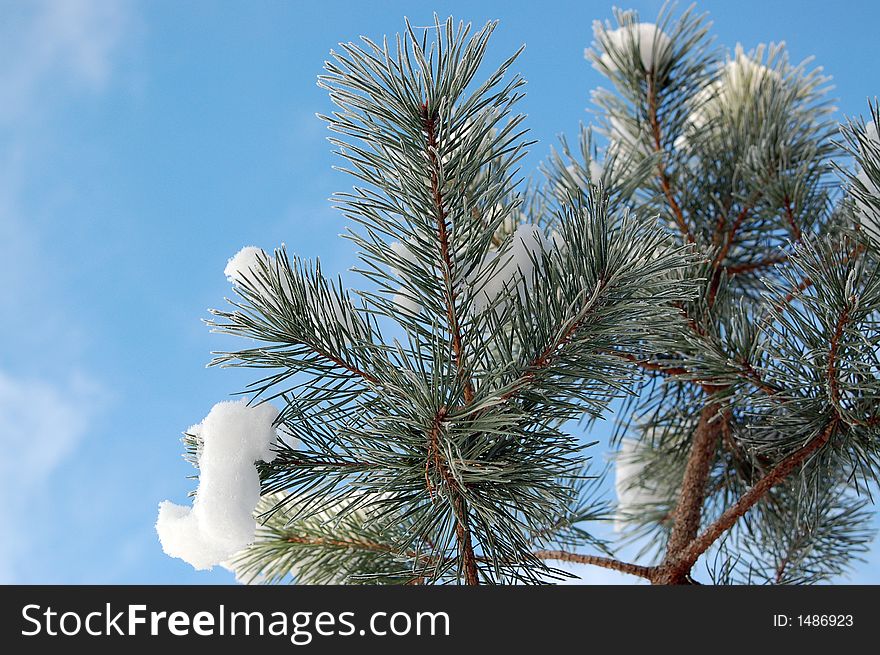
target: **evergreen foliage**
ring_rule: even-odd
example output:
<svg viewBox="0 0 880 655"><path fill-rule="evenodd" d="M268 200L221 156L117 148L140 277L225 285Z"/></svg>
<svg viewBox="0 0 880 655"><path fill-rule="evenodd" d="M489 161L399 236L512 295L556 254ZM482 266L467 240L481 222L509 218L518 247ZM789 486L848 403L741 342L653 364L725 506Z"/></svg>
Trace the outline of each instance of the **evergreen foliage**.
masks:
<svg viewBox="0 0 880 655"><path fill-rule="evenodd" d="M337 152L356 185L333 199L352 227L345 236L358 246L362 289L348 289L313 262L284 251L249 253L247 264L228 270L238 297L214 313L213 329L252 340L246 349L218 354L213 363L263 370L247 393L280 407L278 452L271 462L258 462L262 491L256 539L230 563L243 580L367 583L542 583L566 576L551 563L560 559L613 568L661 583L692 582L698 559L717 583L811 583L842 574L873 539L870 493L880 469L880 359L880 145L876 102L867 121L833 124L827 77L808 63L791 64L781 44L725 54L712 43L705 15L664 9L655 24L641 23L633 12L616 12L614 25L597 23L588 58L611 84L593 94L598 134L582 126L575 149L564 139L545 161L542 184L525 183L518 166L529 144L522 115L515 113L525 82L512 72L516 54L486 76L481 66L495 23L476 30L451 19L383 41L341 44L319 81L337 108L326 120ZM616 403L617 504L602 498L602 474L580 433ZM624 541L643 545L638 565L618 561L598 522L613 520ZM188 457L198 463L198 440L189 435Z"/></svg>

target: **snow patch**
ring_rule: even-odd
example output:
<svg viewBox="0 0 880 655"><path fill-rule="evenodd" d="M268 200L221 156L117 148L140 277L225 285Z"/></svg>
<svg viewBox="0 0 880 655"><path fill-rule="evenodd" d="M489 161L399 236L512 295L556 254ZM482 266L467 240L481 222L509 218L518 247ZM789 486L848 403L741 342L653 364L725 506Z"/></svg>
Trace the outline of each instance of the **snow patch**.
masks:
<svg viewBox="0 0 880 655"><path fill-rule="evenodd" d="M260 484L255 461L271 462L275 456L272 447L278 442L274 423L279 411L268 403L250 407L245 401L217 403L201 423L187 431L200 437L202 446L198 459L200 472L198 489L191 508L166 501L160 503L156 528L164 553L182 559L197 569L209 569L224 561L253 541L256 527L253 514L260 497Z"/></svg>
<svg viewBox="0 0 880 655"><path fill-rule="evenodd" d="M223 273L229 282L238 286L253 285L253 282L258 281L258 274L263 266L271 267L275 259L268 255L263 249L253 246L246 246L237 252L233 257L229 259Z"/></svg>
<svg viewBox="0 0 880 655"><path fill-rule="evenodd" d="M600 21L594 21L594 33L604 51L600 57L600 61L608 70L615 71L619 69L617 62L624 60L628 60L633 52L637 53L638 60L645 71L651 71L669 55L671 43L669 36L652 23L634 23L612 30L605 30Z"/></svg>
<svg viewBox="0 0 880 655"><path fill-rule="evenodd" d="M655 485L641 478L647 462L639 454L641 446L637 439L629 438L624 438L615 459L615 489L618 501L614 525L615 532L623 532L628 522L628 517L635 515L646 505L651 505L668 500L667 496Z"/></svg>
<svg viewBox="0 0 880 655"><path fill-rule="evenodd" d="M683 133L677 138L674 145L679 149L686 147L688 142L688 135L704 129L727 111L740 111L751 104L761 88L769 84L781 83L782 79L778 72L760 64L744 54L743 47L737 44L734 58L727 62L716 79L694 95L690 103L693 109L685 121Z"/></svg>
<svg viewBox="0 0 880 655"><path fill-rule="evenodd" d="M477 313L483 312L500 298L505 293L518 295L521 300L532 290L537 266L541 266L544 253L548 253L555 248L562 250L565 246L562 236L555 233L552 239L548 239L536 224L520 224L513 233L511 247L505 252L491 251L486 255L480 268L469 282L476 291L473 307ZM500 264L494 262L500 257L504 259Z"/></svg>
<svg viewBox="0 0 880 655"><path fill-rule="evenodd" d="M856 206L859 216L860 223L865 227L868 234L876 244L880 245L880 217L877 210L862 199L856 199ZM880 187L871 179L866 171L862 169L856 174L856 178L865 188L870 195L880 198ZM866 137L874 145L876 149L880 150L880 134L879 136L877 123L871 122L866 125ZM869 153L863 153L866 158Z"/></svg>

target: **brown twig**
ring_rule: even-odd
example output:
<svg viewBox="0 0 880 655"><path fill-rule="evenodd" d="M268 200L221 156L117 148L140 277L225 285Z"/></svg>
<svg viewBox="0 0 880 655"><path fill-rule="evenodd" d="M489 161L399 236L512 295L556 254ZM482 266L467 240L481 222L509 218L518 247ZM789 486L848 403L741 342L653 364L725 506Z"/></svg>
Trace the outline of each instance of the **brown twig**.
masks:
<svg viewBox="0 0 880 655"><path fill-rule="evenodd" d="M719 409L717 404L709 401L701 412L685 470L677 504L673 516L673 524L667 547L664 564L675 560L680 552L695 538L699 530L703 504L705 500L706 487L718 441L718 433L714 424Z"/></svg>
<svg viewBox="0 0 880 655"><path fill-rule="evenodd" d="M812 454L827 443L837 426L840 419L836 417L828 423L824 430L799 449L785 458L746 492L736 503L723 512L721 516L702 533L682 550L673 564L676 569L688 571L702 554L770 491L774 487L785 479Z"/></svg>
<svg viewBox="0 0 880 655"><path fill-rule="evenodd" d="M751 202L743 207L731 227L726 233L723 245L718 251L712 262L712 276L709 290L707 296L707 303L710 308L714 305L723 272L729 270L723 264L734 242L737 232L747 217L751 210Z"/></svg>
<svg viewBox="0 0 880 655"><path fill-rule="evenodd" d="M466 371L464 360L462 333L455 306L455 273L450 248L446 211L437 172L439 165L437 150L436 114L430 112L426 102L422 107L422 120L427 139L426 148L431 164L430 180L441 255L441 267L445 290L447 320L449 324L453 353L459 375L464 377L464 398L466 405L473 401L474 395L473 383ZM479 585L479 579L469 526L468 507L456 485L450 488L450 497L455 519L455 531L467 585ZM440 466L445 482L447 477L445 466ZM431 489L426 468L426 479L430 493Z"/></svg>
<svg viewBox="0 0 880 655"><path fill-rule="evenodd" d="M647 567L624 562L610 558L597 556L574 553L562 550L539 550L532 554L539 559L553 560L592 565L640 577L651 580L656 570L652 567Z"/></svg>
<svg viewBox="0 0 880 655"><path fill-rule="evenodd" d="M835 408L839 407L840 396L838 387L839 383L837 372L837 358L840 345L840 341L844 330L849 320L849 306L847 305L839 317L833 334L830 342L829 355L829 360L827 374L830 398ZM853 301L848 299L848 303Z"/></svg>
<svg viewBox="0 0 880 655"><path fill-rule="evenodd" d="M779 393L779 389L766 382L763 378L752 365L750 362L744 360L740 362L742 375L747 381L763 392L770 396L774 396Z"/></svg>
<svg viewBox="0 0 880 655"><path fill-rule="evenodd" d="M809 277L805 277L796 287L796 288L785 296L782 301L776 303L773 308L777 311L780 311L784 309L796 298L813 284L813 280Z"/></svg>
<svg viewBox="0 0 880 655"><path fill-rule="evenodd" d="M549 366L558 350L569 342L592 314L595 308L594 302L599 298L606 285L605 279L601 278L598 282L596 289L593 293L590 301L583 310L581 316L575 320L564 331L529 362L524 371L516 381L511 385L511 389L501 396L501 400L507 400L511 398L540 371Z"/></svg>
<svg viewBox="0 0 880 655"><path fill-rule="evenodd" d="M768 257L764 259L752 262L729 266L725 268L729 275L737 275L775 266L787 262L790 256L786 255L780 255L775 257Z"/></svg>
<svg viewBox="0 0 880 655"><path fill-rule="evenodd" d="M657 166L658 179L662 190L672 211L677 226L689 243L694 243L695 239L686 222L681 207L675 197L661 156ZM663 154L661 128L657 111L657 104L656 91L654 87L654 74L650 72L647 77L648 89L648 117L654 142L654 149L656 153Z"/></svg>
<svg viewBox="0 0 880 655"><path fill-rule="evenodd" d="M457 367L460 373L465 370L463 359L463 340L455 304L456 297L454 268L450 251L447 219L448 215L445 208L437 171L439 164L437 150L436 115L430 113L426 104L422 104L423 127L427 135L427 153L432 165L430 180L441 255L441 267L445 290L447 319L449 323L453 350ZM464 392L465 402L471 402L474 396L472 381L468 378L465 382Z"/></svg>
<svg viewBox="0 0 880 655"><path fill-rule="evenodd" d="M794 300L804 291L813 285L813 280L809 277L805 277L799 284L780 301L774 304L774 310L781 311L787 308L793 300ZM841 263L845 264L850 260L859 256L864 252L864 247L860 243L849 253L843 258Z"/></svg>
<svg viewBox="0 0 880 655"><path fill-rule="evenodd" d="M672 376L689 375L690 371L683 367L669 367L653 362L647 361L630 353L625 353L617 351L608 351L608 354L622 358L633 363L638 367L644 370L661 373L665 375Z"/></svg>
<svg viewBox="0 0 880 655"><path fill-rule="evenodd" d="M379 383L378 379L356 367L340 359L313 346L312 347L315 353L331 362L337 366L353 374L374 385L380 384Z"/></svg>

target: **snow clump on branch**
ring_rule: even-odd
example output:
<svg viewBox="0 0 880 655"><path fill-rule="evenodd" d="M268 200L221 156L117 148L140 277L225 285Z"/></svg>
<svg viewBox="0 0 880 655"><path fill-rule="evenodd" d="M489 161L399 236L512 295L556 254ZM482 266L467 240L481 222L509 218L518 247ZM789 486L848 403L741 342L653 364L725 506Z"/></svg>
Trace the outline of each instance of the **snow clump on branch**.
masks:
<svg viewBox="0 0 880 655"><path fill-rule="evenodd" d="M156 528L164 553L182 559L197 569L209 569L227 559L253 541L256 528L254 511L260 497L260 483L255 461L271 462L275 457L272 447L278 442L274 423L280 412L270 404L250 406L245 401L217 403L202 422L190 428L189 433L201 441L202 447L198 455L199 485L191 508L166 501L160 503Z"/></svg>
<svg viewBox="0 0 880 655"><path fill-rule="evenodd" d="M599 60L604 67L611 71L621 70L621 64L630 61L631 56L635 55L645 73L653 70L669 57L671 42L669 36L652 23L630 23L609 31L600 21L595 21L593 25L595 37L602 50ZM585 54L590 59L590 49Z"/></svg>
<svg viewBox="0 0 880 655"><path fill-rule="evenodd" d="M858 213L859 221L875 244L880 245L880 187L863 167L855 176L864 188L867 196L875 199L873 206L866 197L856 197L855 202ZM868 148L862 148L862 156L867 160L874 159L880 151L880 137L877 124L872 121L865 126L865 135ZM870 149L875 153L865 151Z"/></svg>

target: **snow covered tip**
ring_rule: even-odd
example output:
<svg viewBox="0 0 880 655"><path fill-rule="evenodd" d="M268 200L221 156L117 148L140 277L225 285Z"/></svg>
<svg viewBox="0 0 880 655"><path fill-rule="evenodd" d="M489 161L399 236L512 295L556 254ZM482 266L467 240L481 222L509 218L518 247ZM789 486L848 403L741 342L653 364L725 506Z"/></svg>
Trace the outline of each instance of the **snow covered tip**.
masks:
<svg viewBox="0 0 880 655"><path fill-rule="evenodd" d="M625 438L621 442L620 449L615 459L615 489L617 497L617 513L614 520L614 531L619 533L625 531L628 521L633 515L637 515L640 509L647 505L652 505L662 502L667 498L657 484L642 479L646 463L639 456L641 445L637 439Z"/></svg>
<svg viewBox="0 0 880 655"><path fill-rule="evenodd" d="M273 262L273 258L266 253L263 249L253 246L246 246L237 252L233 257L229 259L224 270L224 274L229 282L241 286L248 280L254 280L256 274L260 271L260 267L264 265L269 265Z"/></svg>
<svg viewBox="0 0 880 655"><path fill-rule="evenodd" d="M859 221L876 246L880 247L880 211L868 201L868 197L880 198L880 186L875 182L864 168L860 168L855 177L864 188L866 195L857 196L855 202ZM862 146L862 157L868 160L871 156L870 145L875 150L880 150L880 134L878 134L878 125L872 121L865 126L865 140L870 144L868 148Z"/></svg>
<svg viewBox="0 0 880 655"><path fill-rule="evenodd" d="M250 406L245 401L217 403L202 422L188 431L200 438L202 445L198 458L200 472L198 489L191 508L166 501L160 503L156 529L164 552L169 556L179 558L200 570L209 569L226 560L253 541L256 529L256 522L253 515L260 497L260 481L255 465L256 461L270 462L276 457L271 447L278 441L274 423L280 412L270 404Z"/></svg>
<svg viewBox="0 0 880 655"><path fill-rule="evenodd" d="M603 52L598 59L608 70L615 71L620 69L620 62L631 61L631 54L635 52L644 71L651 71L669 54L671 43L669 36L652 23L631 23L612 30L607 29L598 21L594 21L594 35ZM586 58L590 59L590 51L587 49Z"/></svg>

